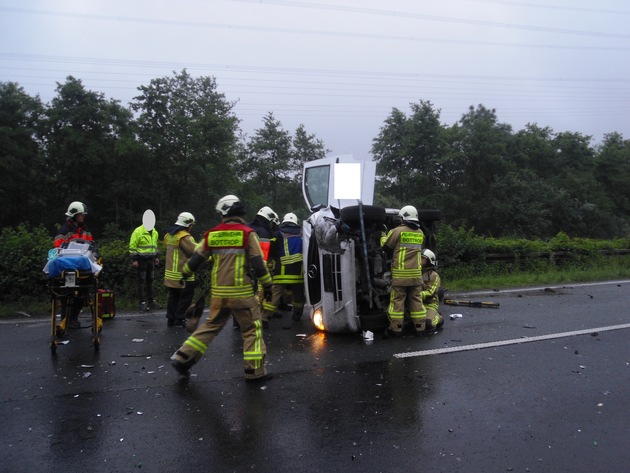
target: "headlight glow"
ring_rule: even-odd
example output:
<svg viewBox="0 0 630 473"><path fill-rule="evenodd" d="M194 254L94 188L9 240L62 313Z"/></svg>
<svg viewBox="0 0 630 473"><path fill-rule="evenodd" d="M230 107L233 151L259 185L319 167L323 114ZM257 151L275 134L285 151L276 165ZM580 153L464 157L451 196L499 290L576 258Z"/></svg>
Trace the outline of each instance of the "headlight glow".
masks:
<svg viewBox="0 0 630 473"><path fill-rule="evenodd" d="M315 308L312 319L315 326L320 330L324 331L325 329L323 322L323 311L321 307L316 309Z"/></svg>

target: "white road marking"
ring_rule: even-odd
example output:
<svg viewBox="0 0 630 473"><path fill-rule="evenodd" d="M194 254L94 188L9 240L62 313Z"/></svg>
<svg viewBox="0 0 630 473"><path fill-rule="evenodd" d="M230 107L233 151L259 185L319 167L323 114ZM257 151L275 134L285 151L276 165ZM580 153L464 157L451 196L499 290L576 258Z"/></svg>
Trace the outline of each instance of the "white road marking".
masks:
<svg viewBox="0 0 630 473"><path fill-rule="evenodd" d="M505 340L446 348L411 352L399 353L392 355L396 358L403 358L416 357L440 354L466 351L510 345L546 340L569 337L579 335L583 335L630 328L630 324L625 324L594 328L582 330L544 335L532 337L524 337L516 339Z"/></svg>

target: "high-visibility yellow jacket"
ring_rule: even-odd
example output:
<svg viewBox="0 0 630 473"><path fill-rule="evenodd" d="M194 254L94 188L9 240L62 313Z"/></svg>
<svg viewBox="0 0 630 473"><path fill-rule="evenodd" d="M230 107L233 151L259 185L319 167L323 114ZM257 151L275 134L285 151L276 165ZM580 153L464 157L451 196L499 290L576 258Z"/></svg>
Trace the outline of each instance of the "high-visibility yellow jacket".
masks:
<svg viewBox="0 0 630 473"><path fill-rule="evenodd" d="M131 236L129 246L129 252L132 260L136 261L140 259L153 259L158 257L158 240L159 236L157 231L154 227L149 233L143 225L142 225L135 229Z"/></svg>
<svg viewBox="0 0 630 473"><path fill-rule="evenodd" d="M413 228L405 224L403 224L389 231L382 245L392 250L392 285L399 286L420 286L422 283L422 277L421 254L424 235L420 228Z"/></svg>
<svg viewBox="0 0 630 473"><path fill-rule="evenodd" d="M211 301L213 305L219 305L232 308L246 308L257 302L254 296L253 280L250 271L251 270L259 283L266 288L270 288L272 283L271 276L264 261L256 232L246 225L240 217L226 217L222 223L206 232L190 261L184 265L183 274L191 274L202 261L206 261L209 257L212 263L211 282Z"/></svg>
<svg viewBox="0 0 630 473"><path fill-rule="evenodd" d="M438 309L439 303L438 291L441 284L441 280L437 272L432 268L424 268L422 275L423 282L421 294L424 306L429 308Z"/></svg>
<svg viewBox="0 0 630 473"><path fill-rule="evenodd" d="M195 251L196 243L194 239L187 229L183 228L173 234L167 233L164 238L164 242L166 249L166 261L164 279L165 286L175 288L182 288L185 286L181 284L182 276L182 270L185 264ZM196 275L192 274L185 281L194 281Z"/></svg>

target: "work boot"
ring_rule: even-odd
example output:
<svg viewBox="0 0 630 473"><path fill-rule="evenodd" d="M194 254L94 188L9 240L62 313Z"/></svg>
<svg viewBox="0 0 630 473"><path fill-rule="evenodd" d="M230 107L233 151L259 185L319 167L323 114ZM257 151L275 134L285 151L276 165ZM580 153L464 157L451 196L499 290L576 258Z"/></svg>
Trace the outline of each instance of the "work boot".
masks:
<svg viewBox="0 0 630 473"><path fill-rule="evenodd" d="M186 327L187 322L186 319L175 319L174 324L175 326L180 327Z"/></svg>
<svg viewBox="0 0 630 473"><path fill-rule="evenodd" d="M388 338L401 338L402 336L402 331L394 331L388 328L385 333L383 338L387 339Z"/></svg>
<svg viewBox="0 0 630 473"><path fill-rule="evenodd" d="M178 361L173 359L172 361L171 359L171 366L177 371L179 375L186 377L190 376L189 368L187 365Z"/></svg>
<svg viewBox="0 0 630 473"><path fill-rule="evenodd" d="M187 377L190 375L189 370L195 363L191 360L184 362L177 360L177 355L183 356L184 358L188 358L184 354L179 352L178 349L171 357L171 366L182 376Z"/></svg>

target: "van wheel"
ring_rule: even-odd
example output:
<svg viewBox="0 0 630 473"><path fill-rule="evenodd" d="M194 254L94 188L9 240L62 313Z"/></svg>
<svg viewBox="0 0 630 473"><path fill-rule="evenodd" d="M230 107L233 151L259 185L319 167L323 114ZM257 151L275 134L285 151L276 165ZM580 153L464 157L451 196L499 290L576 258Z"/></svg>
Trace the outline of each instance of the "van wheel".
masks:
<svg viewBox="0 0 630 473"><path fill-rule="evenodd" d="M363 218L365 226L372 224L381 224L385 223L386 216L386 212L384 207L368 205L362 205L363 214ZM346 224L352 228L356 228L360 227L360 221L361 215L360 210L360 206L356 205L342 208L340 212L340 219Z"/></svg>

